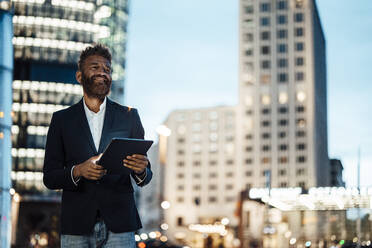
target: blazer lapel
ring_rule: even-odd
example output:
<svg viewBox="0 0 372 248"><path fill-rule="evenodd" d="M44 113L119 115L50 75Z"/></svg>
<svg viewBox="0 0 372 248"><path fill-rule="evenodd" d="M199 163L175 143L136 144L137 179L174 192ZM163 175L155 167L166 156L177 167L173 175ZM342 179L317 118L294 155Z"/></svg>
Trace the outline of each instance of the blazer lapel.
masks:
<svg viewBox="0 0 372 248"><path fill-rule="evenodd" d="M101 153L102 153L108 144L109 140L107 140L108 133L112 126L114 115L114 109L112 101L107 98L106 103L106 109L105 114L103 127L100 142L98 152Z"/></svg>
<svg viewBox="0 0 372 248"><path fill-rule="evenodd" d="M81 125L83 132L86 137L89 144L93 150L96 155L97 153L97 152L90 129L84 108L83 98L78 104L77 112L78 112L76 116L77 116L79 124Z"/></svg>

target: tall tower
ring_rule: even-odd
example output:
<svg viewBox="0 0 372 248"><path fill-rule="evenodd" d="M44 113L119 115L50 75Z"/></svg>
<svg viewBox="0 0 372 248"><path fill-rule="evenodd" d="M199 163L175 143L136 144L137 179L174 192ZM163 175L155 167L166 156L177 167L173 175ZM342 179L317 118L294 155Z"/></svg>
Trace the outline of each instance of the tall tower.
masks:
<svg viewBox="0 0 372 248"><path fill-rule="evenodd" d="M326 70L325 40L316 5L314 0L240 0L239 83L238 130L242 149L238 157L242 158L245 177L242 183L252 187L265 187L267 183L267 174L271 174L270 187L300 187L307 188L315 186L326 186L330 184L330 170L327 147Z"/></svg>

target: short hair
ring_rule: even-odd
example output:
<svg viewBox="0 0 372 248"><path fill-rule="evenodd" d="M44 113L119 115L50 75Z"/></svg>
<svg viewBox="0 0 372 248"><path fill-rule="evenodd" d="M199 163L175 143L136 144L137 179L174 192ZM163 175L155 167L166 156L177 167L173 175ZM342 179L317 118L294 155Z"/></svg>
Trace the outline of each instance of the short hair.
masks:
<svg viewBox="0 0 372 248"><path fill-rule="evenodd" d="M88 57L94 55L98 55L103 57L109 61L111 64L111 59L112 57L109 48L103 45L98 43L99 44L96 44L89 46L82 51L78 62L78 68L81 72L82 70L82 68L85 61Z"/></svg>

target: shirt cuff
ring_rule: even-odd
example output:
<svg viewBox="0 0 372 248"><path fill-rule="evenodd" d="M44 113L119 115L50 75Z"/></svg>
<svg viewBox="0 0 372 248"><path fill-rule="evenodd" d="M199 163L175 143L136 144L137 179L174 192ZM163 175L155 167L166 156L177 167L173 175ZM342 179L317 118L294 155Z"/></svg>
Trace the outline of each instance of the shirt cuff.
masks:
<svg viewBox="0 0 372 248"><path fill-rule="evenodd" d="M145 169L145 171L141 174L138 175L136 174L133 175L135 176L137 180L136 181L137 185L141 184L146 178L147 174L147 169Z"/></svg>
<svg viewBox="0 0 372 248"><path fill-rule="evenodd" d="M77 183L80 181L81 178L79 177L75 180L73 176L73 171L75 167L74 165L71 170L71 177L73 182L75 186L79 186L78 185Z"/></svg>

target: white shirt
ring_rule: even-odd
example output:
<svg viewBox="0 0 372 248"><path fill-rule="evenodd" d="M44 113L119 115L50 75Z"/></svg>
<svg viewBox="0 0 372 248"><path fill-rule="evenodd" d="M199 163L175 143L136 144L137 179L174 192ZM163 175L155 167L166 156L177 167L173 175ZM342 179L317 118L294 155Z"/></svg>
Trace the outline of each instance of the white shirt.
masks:
<svg viewBox="0 0 372 248"><path fill-rule="evenodd" d="M106 108L106 96L103 102L100 106L100 110L96 113L90 110L86 104L84 99L83 97L84 108L89 127L91 132L94 143L97 151L99 150L99 146L102 134L102 131L103 127ZM71 170L71 176L73 181L76 186L80 179L81 178L79 178L75 180L73 176L73 170L75 166L73 166ZM136 175L135 176L138 181L137 184L140 184L145 179L147 175L146 170L145 171L145 175L142 179Z"/></svg>
<svg viewBox="0 0 372 248"><path fill-rule="evenodd" d="M101 138L104 121L105 114L106 108L106 96L103 102L100 106L100 110L96 113L90 110L86 104L85 99L83 100L84 104L84 108L87 119L90 129L95 146L97 151L99 150L99 146Z"/></svg>

